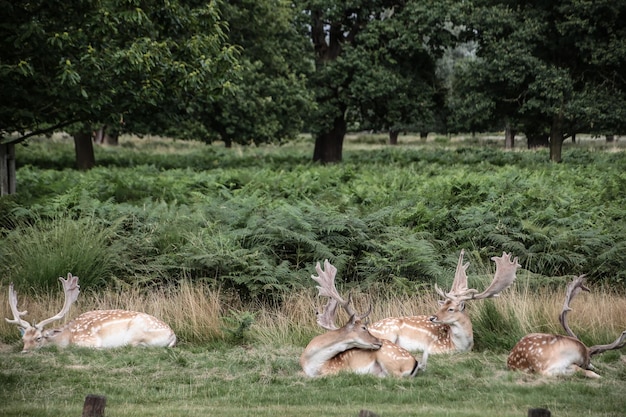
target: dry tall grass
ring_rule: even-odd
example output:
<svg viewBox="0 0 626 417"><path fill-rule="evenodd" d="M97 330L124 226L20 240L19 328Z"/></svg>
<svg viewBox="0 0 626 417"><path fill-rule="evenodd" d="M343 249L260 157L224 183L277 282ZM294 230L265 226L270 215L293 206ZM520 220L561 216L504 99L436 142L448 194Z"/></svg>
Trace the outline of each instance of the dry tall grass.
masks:
<svg viewBox="0 0 626 417"><path fill-rule="evenodd" d="M95 309L112 309L116 308L143 311L161 318L169 324L177 334L181 343L203 344L224 338L225 317L242 312L254 313L255 321L250 332L251 339L261 343L304 344L313 335L322 331L315 325L315 310L322 307L323 303L312 290L287 295L279 306L271 306L260 303L241 301L235 294L213 289L206 285L182 282L178 287L164 291L149 292L132 289L121 292L83 293L70 312L69 317L55 324L61 325L83 312ZM626 297L606 288L591 288L591 293L580 293L573 302L569 320L571 328L580 336L596 344L610 342L626 327ZM564 292L545 289L533 290L519 286L507 291L494 301L495 308L504 315L512 315L518 322L523 333L538 332L563 333L557 318L563 306ZM379 291L371 291L354 295L355 307L360 311L366 311L371 303L370 320L374 321L385 317L418 314L431 315L438 308L436 294L429 293L412 297L392 295ZM20 309L29 311L24 318L32 323L57 314L63 303L62 293L51 296L22 296L17 288ZM17 342L18 336L15 327L2 320L0 324L0 337L7 342ZM486 301L468 302L468 310L471 317L479 315ZM8 303L2 303L0 310L4 317L12 318ZM0 294L7 294L8 288L4 285L0 290ZM338 321L346 319L341 315Z"/></svg>

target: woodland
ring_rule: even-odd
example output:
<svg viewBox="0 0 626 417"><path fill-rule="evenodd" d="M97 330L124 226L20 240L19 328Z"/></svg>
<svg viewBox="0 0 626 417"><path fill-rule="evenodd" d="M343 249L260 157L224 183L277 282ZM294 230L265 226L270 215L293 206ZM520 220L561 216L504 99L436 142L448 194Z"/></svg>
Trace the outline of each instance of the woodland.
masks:
<svg viewBox="0 0 626 417"><path fill-rule="evenodd" d="M354 130L386 131L394 144L400 132L439 133L504 131L505 146L514 147L516 134L525 136L529 147L548 147L551 161L560 162L563 141L582 133L605 136L609 141L624 131L626 101L625 72L626 54L624 22L626 6L623 1L595 1L573 0L529 3L514 1L363 1L345 4L335 1L246 0L234 2L127 0L90 0L77 2L39 1L25 2L3 1L0 31L0 140L2 195L14 192L14 146L33 137L65 130L74 137L77 169L89 169L96 165L92 137L113 142L120 133L149 134L211 142L248 145L285 142L306 131L315 138L311 159L324 163L341 161L345 134Z"/></svg>

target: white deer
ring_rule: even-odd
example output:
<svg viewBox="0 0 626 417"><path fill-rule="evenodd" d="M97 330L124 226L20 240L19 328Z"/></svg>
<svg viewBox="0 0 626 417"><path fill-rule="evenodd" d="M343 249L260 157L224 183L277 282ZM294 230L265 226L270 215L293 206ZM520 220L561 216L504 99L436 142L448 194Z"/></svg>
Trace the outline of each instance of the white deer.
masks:
<svg viewBox="0 0 626 417"><path fill-rule="evenodd" d="M162 321L146 313L123 310L95 310L84 313L60 328L45 330L44 327L51 322L62 319L68 312L71 306L77 299L79 292L78 278L69 273L67 279L59 278L63 285L65 300L63 307L59 313L38 323L33 326L22 318L28 311L18 311L17 302L17 295L11 282L9 289L9 302L14 319L4 319L9 323L17 325L22 332L23 352L49 345L54 345L62 348L72 345L96 348L114 348L128 345L137 346L172 347L176 344L176 336L170 327Z"/></svg>
<svg viewBox="0 0 626 417"><path fill-rule="evenodd" d="M461 250L451 290L446 293L435 285L435 289L446 301L439 301L441 308L432 316L423 315L400 317L389 317L376 322L369 327L370 333L379 338L388 340L410 351L428 351L432 354L470 351L474 345L472 323L465 309L465 301L496 297L513 283L516 278L516 272L520 265L517 257L512 260L510 254L505 253L500 257L491 257L497 266L494 277L488 288L480 294L474 289L468 289L466 271L470 263L463 264L464 250Z"/></svg>
<svg viewBox="0 0 626 417"><path fill-rule="evenodd" d="M317 324L329 331L313 338L303 352L300 358L300 363L305 374L312 377L332 374L344 371L381 376L414 376L426 367L427 353L422 357L422 364L418 362L408 351L386 340L381 340L371 335L363 320L369 313L358 315L351 306L351 298L344 300L337 291L334 282L337 269L326 260L323 271L318 261L316 268L318 276L311 275L318 284L319 295L330 298L323 311L317 314ZM337 327L334 322L338 306L342 307L350 317L349 321L342 327Z"/></svg>
<svg viewBox="0 0 626 417"><path fill-rule="evenodd" d="M512 370L518 370L529 373L537 373L549 376L570 375L576 372L582 372L587 378L600 378L591 362L591 357L609 350L618 349L626 345L626 330L611 344L588 347L582 343L569 327L567 320L567 313L571 311L570 302L581 291L590 291L584 284L585 275L581 275L568 284L563 309L559 316L560 323L569 336L555 334L535 333L525 335L514 347L507 358L507 367Z"/></svg>

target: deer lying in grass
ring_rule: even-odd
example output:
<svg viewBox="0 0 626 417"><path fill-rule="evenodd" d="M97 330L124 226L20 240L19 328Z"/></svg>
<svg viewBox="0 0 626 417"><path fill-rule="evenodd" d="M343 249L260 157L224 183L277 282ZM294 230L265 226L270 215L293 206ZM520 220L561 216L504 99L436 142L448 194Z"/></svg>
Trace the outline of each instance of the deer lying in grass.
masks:
<svg viewBox="0 0 626 417"><path fill-rule="evenodd" d="M422 315L405 317L391 317L383 319L370 326L370 333L379 338L388 340L410 351L428 351L432 354L470 351L473 346L473 330L471 321L465 309L465 301L485 299L497 296L512 284L516 277L516 271L520 266L517 258L511 260L511 255L505 253L500 257L491 257L497 266L494 277L488 288L480 294L474 289L468 289L466 271L470 263L463 264L464 249L460 254L453 283L450 291L446 293L435 285L436 292L447 300L438 302L441 307L433 316Z"/></svg>
<svg viewBox="0 0 626 417"><path fill-rule="evenodd" d="M427 353L423 356L421 364L406 350L388 341L378 339L370 334L363 320L370 312L359 316L351 306L351 298L344 300L337 291L335 285L335 277L337 269L326 260L322 271L318 261L316 268L319 275L311 277L318 283L319 295L330 298L322 313L317 313L317 322L320 326L328 331L321 335L314 337L307 346L301 356L300 363L305 374L312 377L332 374L344 371L381 376L414 376L426 367ZM338 306L341 306L350 317L349 321L343 326L339 328L334 323Z"/></svg>
<svg viewBox="0 0 626 417"><path fill-rule="evenodd" d="M86 312L60 328L49 330L44 330L45 326L54 321L62 319L68 312L71 306L77 299L79 292L78 278L69 273L67 279L59 278L63 285L65 299L63 307L57 315L39 322L33 326L21 318L27 311L19 312L17 305L17 295L11 282L9 289L9 302L14 319L5 318L9 323L17 325L22 332L23 352L49 345L54 345L62 348L71 345L98 348L113 348L127 345L138 346L173 347L176 342L176 336L170 327L159 319L145 313L122 310L97 310Z"/></svg>
<svg viewBox="0 0 626 417"><path fill-rule="evenodd" d="M507 367L512 370L518 370L530 373L537 373L548 376L570 375L576 372L581 372L589 378L600 378L590 361L591 357L609 350L618 349L626 345L626 330L611 344L588 347L580 341L570 328L567 322L567 313L571 311L570 304L573 298L581 291L590 291L584 284L584 274L574 279L568 286L563 309L559 316L559 320L568 336L552 334L534 333L526 335L514 346L507 359Z"/></svg>

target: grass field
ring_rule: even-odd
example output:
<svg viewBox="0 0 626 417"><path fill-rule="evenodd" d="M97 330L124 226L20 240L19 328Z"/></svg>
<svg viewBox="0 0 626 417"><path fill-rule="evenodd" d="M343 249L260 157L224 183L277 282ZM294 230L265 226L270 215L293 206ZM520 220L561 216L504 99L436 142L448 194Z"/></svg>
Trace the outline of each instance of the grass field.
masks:
<svg viewBox="0 0 626 417"><path fill-rule="evenodd" d="M312 292L292 295L279 307L245 304L230 296L197 286L183 286L179 292L163 297L153 294L111 292L83 295L75 309L112 308L140 309L165 318L182 337L178 346L171 349L119 349L104 351L76 348L61 350L48 348L26 354L18 353L21 347L16 330L5 323L0 324L0 334L12 334L8 343L0 347L0 416L79 416L86 394L104 395L107 399L106 416L172 416L356 416L361 408L386 416L525 416L528 408L547 408L556 416L622 416L626 405L626 356L623 351L607 352L593 361L603 379L591 380L578 375L567 378L551 378L508 371L505 366L508 346L515 342L505 333L494 333L484 324L493 312L489 305L504 314L511 311L524 332L541 330L561 333L556 316L562 306L562 295L551 291L530 294L523 289L528 274L521 271L516 288L497 300L476 302L469 306L477 340L476 349L470 353L430 356L426 371L413 379L381 378L349 374L313 379L304 376L297 361L308 340L322 330L314 325L313 309L321 304ZM570 323L576 332L583 331L593 344L611 342L626 325L626 297L595 288L593 293L580 295L571 306ZM382 294L355 294L356 302L373 302L372 319L395 314L432 311L435 299L431 296L386 299ZM27 306L34 317L50 317L62 303L62 297L29 299ZM254 314L254 323L237 342L229 337L230 318L247 313ZM485 344L496 346L495 350L485 348ZM498 343L488 339L500 336Z"/></svg>

